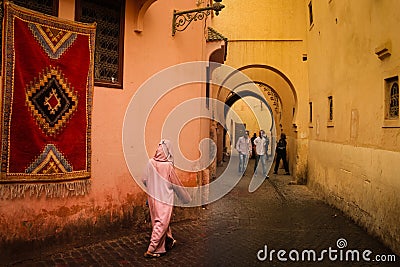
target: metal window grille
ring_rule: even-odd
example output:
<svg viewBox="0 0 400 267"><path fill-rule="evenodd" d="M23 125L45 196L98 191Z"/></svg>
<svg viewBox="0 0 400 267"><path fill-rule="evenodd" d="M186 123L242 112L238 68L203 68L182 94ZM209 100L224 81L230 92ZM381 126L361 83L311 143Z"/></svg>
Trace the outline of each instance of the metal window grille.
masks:
<svg viewBox="0 0 400 267"><path fill-rule="evenodd" d="M59 1L57 0L14 0L13 3L20 6L49 15L56 16L58 16L58 11ZM0 19L2 20L4 15L3 8L3 1L0 1L1 2L0 7ZM0 47L2 44L2 35L0 35ZM2 23L0 23L0 30L2 33ZM0 63L2 59L2 54L0 54Z"/></svg>
<svg viewBox="0 0 400 267"><path fill-rule="evenodd" d="M122 88L122 52L123 36L124 32L123 28L124 18L124 0L115 0L111 1L105 0L77 0L76 15L78 21L90 23L97 22L95 56L95 84L101 86Z"/></svg>
<svg viewBox="0 0 400 267"><path fill-rule="evenodd" d="M20 6L24 7L46 14L56 16L58 16L58 0L13 0L13 3Z"/></svg>
<svg viewBox="0 0 400 267"><path fill-rule="evenodd" d="M390 92L390 98L389 113L389 117L392 118L398 118L399 116L399 87L397 82L394 82L391 87Z"/></svg>

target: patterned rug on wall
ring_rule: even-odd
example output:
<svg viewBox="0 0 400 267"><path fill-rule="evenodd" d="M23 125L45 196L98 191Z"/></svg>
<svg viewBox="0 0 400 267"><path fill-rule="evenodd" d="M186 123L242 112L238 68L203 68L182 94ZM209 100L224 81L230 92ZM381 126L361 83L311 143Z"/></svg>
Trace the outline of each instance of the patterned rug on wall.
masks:
<svg viewBox="0 0 400 267"><path fill-rule="evenodd" d="M91 160L91 114L93 94L94 45L96 25L65 20L35 12L6 2L4 12L1 117L1 156L0 199L8 199L29 197L61 197L86 195L90 190Z"/></svg>

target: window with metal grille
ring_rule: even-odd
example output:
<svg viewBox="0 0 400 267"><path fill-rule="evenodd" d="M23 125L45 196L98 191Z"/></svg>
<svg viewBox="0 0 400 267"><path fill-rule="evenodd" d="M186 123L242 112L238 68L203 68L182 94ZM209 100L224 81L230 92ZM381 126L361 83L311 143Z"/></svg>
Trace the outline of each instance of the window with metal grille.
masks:
<svg viewBox="0 0 400 267"><path fill-rule="evenodd" d="M391 88L390 97L390 101L389 116L392 118L398 118L399 116L399 87L397 82L394 82Z"/></svg>
<svg viewBox="0 0 400 267"><path fill-rule="evenodd" d="M385 119L389 119L390 120L399 118L399 91L398 76L386 79L385 80L385 84L386 106L386 114Z"/></svg>
<svg viewBox="0 0 400 267"><path fill-rule="evenodd" d="M59 0L14 0L13 3L19 6L27 8L36 11L49 15L55 16L59 16L58 15ZM0 11L1 21L4 15L3 10L3 4L0 4L0 9L2 10ZM0 47L2 44L1 40L2 36L0 34ZM0 23L0 29L2 33L2 23ZM0 62L2 59L2 54L0 54Z"/></svg>
<svg viewBox="0 0 400 267"><path fill-rule="evenodd" d="M58 16L58 0L13 0L13 3L20 6L49 15Z"/></svg>
<svg viewBox="0 0 400 267"><path fill-rule="evenodd" d="M90 23L95 22L97 23L95 52L95 85L100 86L118 88L122 88L123 52L124 28L124 20L125 0L115 0L111 1L107 0L76 0L76 19L77 21Z"/></svg>

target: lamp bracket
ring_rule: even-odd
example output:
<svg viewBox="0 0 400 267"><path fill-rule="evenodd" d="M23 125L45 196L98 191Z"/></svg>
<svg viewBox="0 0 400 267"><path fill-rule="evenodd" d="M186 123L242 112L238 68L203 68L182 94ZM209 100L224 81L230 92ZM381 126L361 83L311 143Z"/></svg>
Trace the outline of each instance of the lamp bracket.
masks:
<svg viewBox="0 0 400 267"><path fill-rule="evenodd" d="M177 31L183 31L190 25L192 21L202 20L207 18L211 13L212 9L218 17L220 11L225 7L225 6L220 3L220 0L219 2L215 2L212 6L208 6L203 8L194 9L185 11L180 11L174 10L173 16L172 27L172 36L174 36Z"/></svg>

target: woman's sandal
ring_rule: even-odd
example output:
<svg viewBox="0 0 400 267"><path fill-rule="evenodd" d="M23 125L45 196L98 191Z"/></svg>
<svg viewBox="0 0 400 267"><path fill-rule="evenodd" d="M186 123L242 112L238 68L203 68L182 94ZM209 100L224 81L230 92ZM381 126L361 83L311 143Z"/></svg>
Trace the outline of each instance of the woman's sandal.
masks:
<svg viewBox="0 0 400 267"><path fill-rule="evenodd" d="M175 241L177 240L169 237L167 237L166 244L166 248L167 250L171 250L176 244L177 241Z"/></svg>
<svg viewBox="0 0 400 267"><path fill-rule="evenodd" d="M169 249L171 249L175 246L177 241L176 241L174 238L172 242L169 246Z"/></svg>
<svg viewBox="0 0 400 267"><path fill-rule="evenodd" d="M144 254L144 257L147 258L157 258L162 256L162 254L158 253L152 253L148 251L147 250Z"/></svg>

